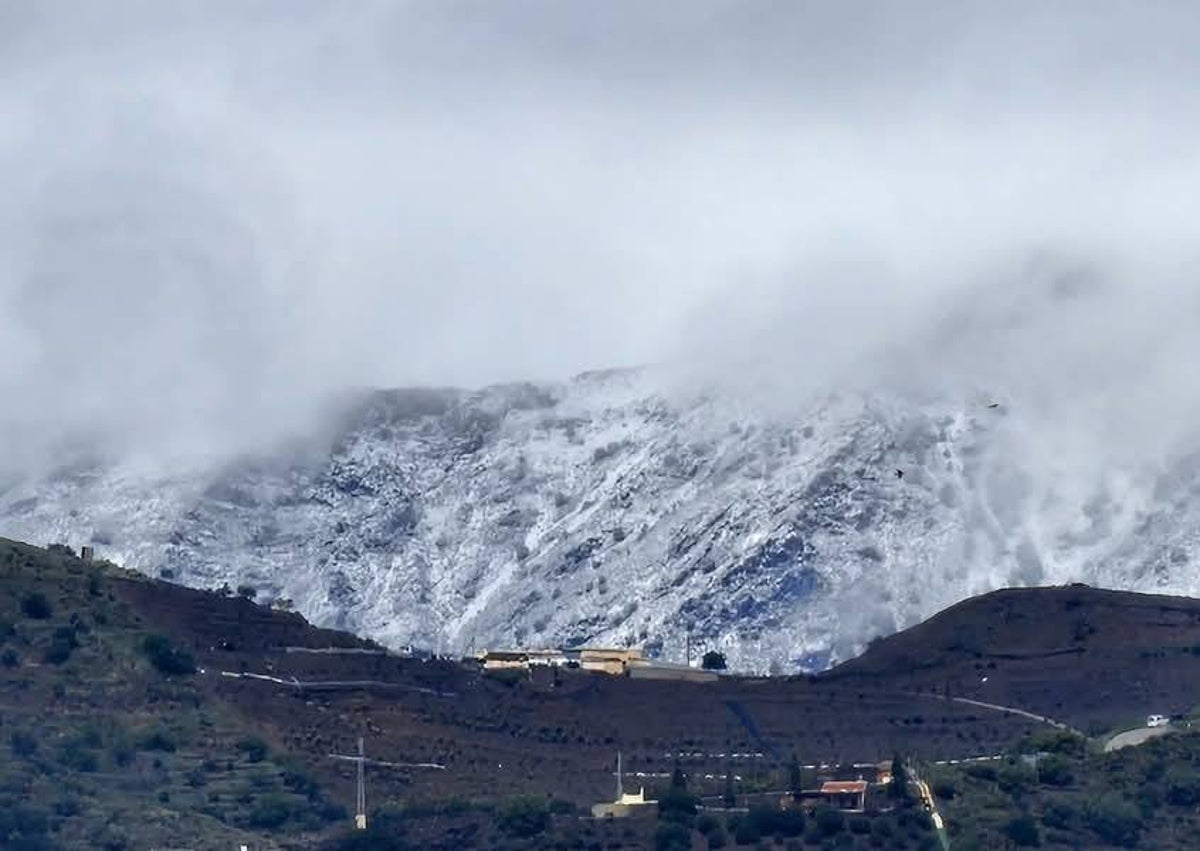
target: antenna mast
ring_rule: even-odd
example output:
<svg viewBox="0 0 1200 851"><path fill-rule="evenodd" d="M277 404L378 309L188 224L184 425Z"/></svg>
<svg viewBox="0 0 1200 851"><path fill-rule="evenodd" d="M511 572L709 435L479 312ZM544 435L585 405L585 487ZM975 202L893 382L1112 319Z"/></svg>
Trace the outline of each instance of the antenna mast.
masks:
<svg viewBox="0 0 1200 851"><path fill-rule="evenodd" d="M365 830L367 826L367 816L365 800L365 767L368 762L372 765L380 767L405 770L418 769L432 769L446 771L446 766L439 763L424 763L394 762L365 758L364 738L358 736L357 743L357 755L333 753L328 755L330 759L336 759L356 763L356 770L357 780L355 826L359 830Z"/></svg>
<svg viewBox="0 0 1200 851"><path fill-rule="evenodd" d="M366 829L365 785L364 780L365 758L364 741L363 737L359 737L357 741L358 746L357 769L356 828L360 830Z"/></svg>

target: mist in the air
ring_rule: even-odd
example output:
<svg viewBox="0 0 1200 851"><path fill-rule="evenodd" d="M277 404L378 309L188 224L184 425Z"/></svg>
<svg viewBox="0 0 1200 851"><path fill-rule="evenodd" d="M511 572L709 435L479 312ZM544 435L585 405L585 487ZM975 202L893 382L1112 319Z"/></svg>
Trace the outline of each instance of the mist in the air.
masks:
<svg viewBox="0 0 1200 851"><path fill-rule="evenodd" d="M303 430L327 397L348 387L559 379L593 367L666 363L776 406L847 387L912 394L995 395L1053 447L1168 453L1189 439L1199 406L1195 230L1199 215L1200 13L1185 4L790 3L672 2L628 4L492 3L12 3L0 3L0 391L0 429L11 465L64 445L96 443L123 451L210 452L259 446Z"/></svg>

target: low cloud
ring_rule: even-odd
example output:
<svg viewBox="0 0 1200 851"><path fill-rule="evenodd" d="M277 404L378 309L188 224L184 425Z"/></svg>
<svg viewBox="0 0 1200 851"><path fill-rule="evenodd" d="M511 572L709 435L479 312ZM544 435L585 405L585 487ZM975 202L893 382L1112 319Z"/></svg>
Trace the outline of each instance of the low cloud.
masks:
<svg viewBox="0 0 1200 851"><path fill-rule="evenodd" d="M254 444L300 427L326 395L350 385L461 384L562 377L587 368L664 361L786 401L850 385L920 392L994 393L1076 440L1174 447L1187 439L1200 399L1188 377L1196 352L1194 225L1200 218L1196 88L1198 13L1181 4L924 4L921 14L889 4L661 3L607 7L552 3L356 3L168 4L125 2L96 7L49 3L0 6L0 164L7 192L0 202L0 389L7 401L0 423L16 458L67 437L118 436L126 446L205 451Z"/></svg>

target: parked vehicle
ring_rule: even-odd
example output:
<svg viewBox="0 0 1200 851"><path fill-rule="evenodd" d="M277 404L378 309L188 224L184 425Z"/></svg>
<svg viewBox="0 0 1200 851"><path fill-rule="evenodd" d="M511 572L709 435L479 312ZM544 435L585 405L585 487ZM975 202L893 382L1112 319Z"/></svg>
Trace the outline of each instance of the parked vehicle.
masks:
<svg viewBox="0 0 1200 851"><path fill-rule="evenodd" d="M1169 716L1154 714L1148 716L1147 719L1146 726L1152 728L1156 727L1167 726L1170 722Z"/></svg>

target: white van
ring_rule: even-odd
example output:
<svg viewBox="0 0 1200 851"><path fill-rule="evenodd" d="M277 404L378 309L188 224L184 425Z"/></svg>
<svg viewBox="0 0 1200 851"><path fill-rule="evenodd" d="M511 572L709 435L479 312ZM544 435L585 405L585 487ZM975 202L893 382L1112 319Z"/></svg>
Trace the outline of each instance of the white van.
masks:
<svg viewBox="0 0 1200 851"><path fill-rule="evenodd" d="M1152 728L1166 726L1170 723L1167 716L1155 714L1147 716L1146 726Z"/></svg>

